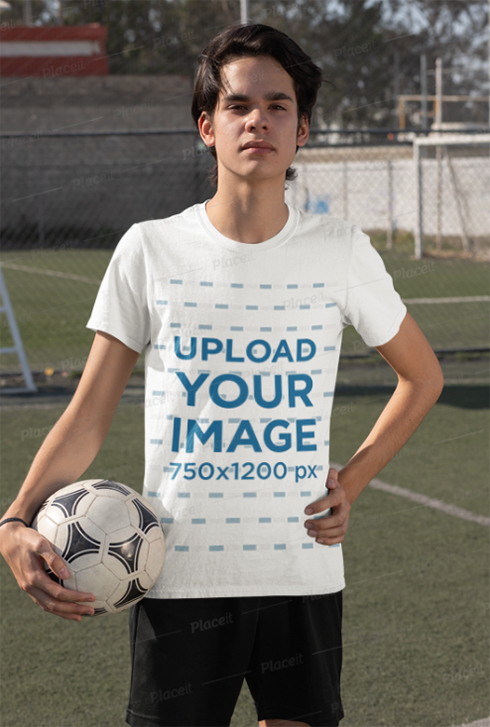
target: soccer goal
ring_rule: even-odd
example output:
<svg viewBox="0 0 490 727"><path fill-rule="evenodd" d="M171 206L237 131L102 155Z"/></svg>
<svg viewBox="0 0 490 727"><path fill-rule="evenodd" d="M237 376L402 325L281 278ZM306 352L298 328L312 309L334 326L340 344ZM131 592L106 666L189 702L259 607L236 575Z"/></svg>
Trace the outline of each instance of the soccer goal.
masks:
<svg viewBox="0 0 490 727"><path fill-rule="evenodd" d="M416 214L414 235L415 239L415 258L422 258L425 237L435 238L437 248L441 249L443 238L459 237L463 251L489 256L490 242L490 215L489 211L490 169L489 161L490 143L490 134L438 134L432 136L415 138L413 144L414 154Z"/></svg>

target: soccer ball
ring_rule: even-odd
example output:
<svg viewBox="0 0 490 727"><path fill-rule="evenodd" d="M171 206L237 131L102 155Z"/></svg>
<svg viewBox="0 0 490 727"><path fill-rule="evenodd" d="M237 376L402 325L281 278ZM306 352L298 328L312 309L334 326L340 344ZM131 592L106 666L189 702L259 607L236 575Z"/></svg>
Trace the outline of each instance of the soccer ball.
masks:
<svg viewBox="0 0 490 727"><path fill-rule="evenodd" d="M164 534L157 516L147 501L130 487L110 480L85 480L62 488L48 498L37 513L32 526L48 540L57 554L63 558L70 573L70 578L61 581L46 565L46 570L52 579L70 589L93 593L97 599L91 603L95 610L95 616L122 611L142 599L156 581L163 567L165 556L165 543Z"/></svg>

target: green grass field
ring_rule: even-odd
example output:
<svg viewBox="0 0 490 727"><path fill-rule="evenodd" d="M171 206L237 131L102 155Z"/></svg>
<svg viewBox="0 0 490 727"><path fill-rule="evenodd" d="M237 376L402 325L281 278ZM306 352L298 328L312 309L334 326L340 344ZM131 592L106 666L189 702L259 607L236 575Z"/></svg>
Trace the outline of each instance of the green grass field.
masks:
<svg viewBox="0 0 490 727"><path fill-rule="evenodd" d="M82 370L93 336L86 326L98 289L97 281L101 280L112 253L107 250L49 250L40 250L3 252L0 258L10 296L31 368L35 371L43 371L47 366L57 370ZM374 239L383 256L387 268L394 280L395 287L404 299L422 298L484 296L489 294L489 264L466 259L411 259L411 248L404 244L387 251ZM409 305L410 311L435 349L460 348L480 348L489 346L489 307L487 301L462 303L428 304ZM342 353L354 355L366 352L366 346L353 328L345 329ZM15 355L3 355L0 370L5 372L20 370ZM0 325L3 347L12 345L5 315L1 316Z"/></svg>
<svg viewBox="0 0 490 727"><path fill-rule="evenodd" d="M490 713L488 686L488 528L368 487L355 504L344 549L347 584L344 605L344 667L343 671L344 727L447 727L483 718ZM19 589L3 559L1 565L2 726L9 727L122 727L129 680L127 613L73 624L44 613ZM442 361L448 382L440 400L408 443L379 476L382 480L488 517L488 358L465 357ZM3 252L4 274L32 370L82 371L94 335L85 326L112 251L50 250ZM349 363L342 361L332 419L332 461L345 463L365 437L394 389L394 375L387 364ZM44 437L61 414L68 399L46 395L47 389L30 400L5 398L2 414L2 475L0 499L2 513L14 497ZM410 259L411 248L401 245L388 252L374 239L403 299L488 295L488 264L470 260ZM113 478L141 490L144 461L142 376L131 377L135 395L122 400L103 448L84 476ZM488 302L411 305L409 310L436 349L489 347ZM247 727L256 724L254 705L244 684L231 727ZM367 349L352 327L344 332L343 353L360 354ZM5 355L1 371L18 371L17 358ZM11 345L5 318L1 317L2 346Z"/></svg>
<svg viewBox="0 0 490 727"><path fill-rule="evenodd" d="M488 590L488 528L368 487L354 505L344 549L347 586L344 593L344 658L343 675L344 727L447 727L484 718L490 713L488 686L489 605ZM129 679L129 654L126 613L74 624L44 613L18 587L3 559L1 563L2 726L7 727L123 727ZM380 479L461 507L478 514L488 515L489 464L488 459L488 388L481 381L488 379L488 357L444 365L449 382L441 397L407 445L379 475ZM391 371L387 365L356 367L343 363L331 422L332 461L344 463L361 443L393 391ZM2 479L0 498L3 512L14 497L45 434L61 414L66 404L35 405L35 401L21 405L5 405L2 415ZM141 490L143 471L143 396L141 375L131 380L137 394L121 401L105 444L84 477L110 477ZM257 724L250 695L245 683L231 723L232 727L251 727Z"/></svg>

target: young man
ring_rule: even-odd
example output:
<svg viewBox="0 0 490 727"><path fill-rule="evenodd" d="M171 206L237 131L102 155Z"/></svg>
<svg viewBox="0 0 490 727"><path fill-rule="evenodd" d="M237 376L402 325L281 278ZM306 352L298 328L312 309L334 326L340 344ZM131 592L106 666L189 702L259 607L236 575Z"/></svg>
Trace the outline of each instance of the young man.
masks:
<svg viewBox="0 0 490 727"><path fill-rule="evenodd" d="M350 507L363 489L405 443L441 393L443 377L435 355L396 292L380 258L359 228L342 220L302 213L284 203L285 185L296 150L307 142L311 112L321 80L321 71L289 37L266 25L229 26L204 49L196 76L192 111L202 138L217 159L217 190L213 198L166 219L136 223L122 238L109 265L88 325L97 332L82 378L70 405L43 443L17 498L5 515L30 522L39 506L53 491L80 478L99 450L139 353L146 351L146 390L145 448L146 460L144 492L159 513L166 534L167 558L161 577L147 597L130 609L132 676L127 720L130 725L228 725L245 677L254 699L260 725L338 725L343 713L340 692L342 591L344 584L341 545L347 530ZM368 345L374 346L399 375L397 388L368 437L340 472L329 466L329 424L343 327L353 323ZM43 560L62 578L64 565L42 537L16 520L0 528L1 549L20 585L43 609L74 621L91 612L91 595L64 590L45 575Z"/></svg>

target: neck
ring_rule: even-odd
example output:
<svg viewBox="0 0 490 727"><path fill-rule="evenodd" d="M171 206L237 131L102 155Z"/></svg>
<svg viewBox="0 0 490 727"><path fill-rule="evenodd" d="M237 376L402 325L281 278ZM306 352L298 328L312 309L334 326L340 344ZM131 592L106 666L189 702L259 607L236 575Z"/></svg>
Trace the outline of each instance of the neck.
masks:
<svg viewBox="0 0 490 727"><path fill-rule="evenodd" d="M253 185L246 183L236 184L218 183L218 188L216 193L206 206L207 215L214 227L223 235L233 240L247 244L253 244L263 242L277 235L285 225L288 219L288 209L284 199L284 177L277 180L267 179Z"/></svg>

